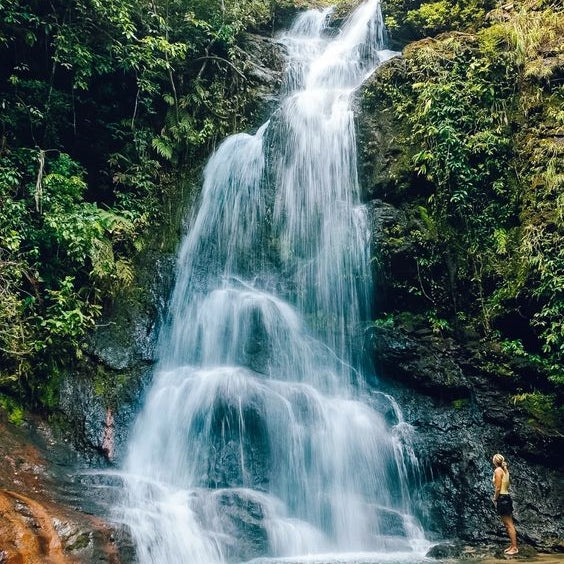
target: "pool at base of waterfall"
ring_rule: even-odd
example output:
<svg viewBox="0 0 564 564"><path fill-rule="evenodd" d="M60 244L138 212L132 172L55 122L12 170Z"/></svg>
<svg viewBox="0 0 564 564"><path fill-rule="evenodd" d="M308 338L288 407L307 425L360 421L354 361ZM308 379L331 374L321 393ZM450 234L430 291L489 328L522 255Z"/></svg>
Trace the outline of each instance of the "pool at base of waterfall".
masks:
<svg viewBox="0 0 564 564"><path fill-rule="evenodd" d="M424 557L425 550L421 552L406 551L404 552L371 552L349 553L332 553L308 555L280 558L260 558L251 560L246 564L378 564L382 563L391 564L414 564L436 562L435 560Z"/></svg>

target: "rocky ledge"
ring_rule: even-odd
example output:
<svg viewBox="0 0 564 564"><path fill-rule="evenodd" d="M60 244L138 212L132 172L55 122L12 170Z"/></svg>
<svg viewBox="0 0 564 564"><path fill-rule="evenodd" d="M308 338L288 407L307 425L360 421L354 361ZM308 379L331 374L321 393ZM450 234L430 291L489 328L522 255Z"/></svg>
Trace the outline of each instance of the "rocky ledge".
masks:
<svg viewBox="0 0 564 564"><path fill-rule="evenodd" d="M63 459L70 453L63 454L65 447L56 441L45 424L38 420L17 427L6 420L4 411L0 409L0 458L4 461L0 466L0 564L74 564L86 562L104 562L111 564L122 562L118 545L124 546L120 531L115 530L83 505L76 495L70 503L60 502L58 492L65 490L67 495L71 495L72 486L65 479L66 474L71 471L71 464Z"/></svg>
<svg viewBox="0 0 564 564"><path fill-rule="evenodd" d="M421 465L419 483L414 485L414 495L420 517L431 537L436 540L453 539L455 544L442 545L448 554L437 548L436 557L495 556L506 544L506 533L492 505L492 456L497 452L503 453L510 465L516 524L523 554L531 552L564 552L562 454L564 450L564 437L557 426L542 424L516 400L515 390L529 389L536 376L532 367L503 353L495 344L479 341L464 342L424 329L379 326L367 329L365 342L382 377L376 385L394 395L403 409L405 420L415 428L414 448Z"/></svg>

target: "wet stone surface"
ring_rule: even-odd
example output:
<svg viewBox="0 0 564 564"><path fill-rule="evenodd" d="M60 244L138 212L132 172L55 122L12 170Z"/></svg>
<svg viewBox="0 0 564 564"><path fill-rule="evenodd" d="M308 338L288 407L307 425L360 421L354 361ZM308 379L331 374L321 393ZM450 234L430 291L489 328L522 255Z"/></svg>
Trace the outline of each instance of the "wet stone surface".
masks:
<svg viewBox="0 0 564 564"><path fill-rule="evenodd" d="M9 422L4 411L0 409L0 457L4 463L0 465L0 562L7 564L62 564L100 562L115 564L122 561L115 543L116 531L100 517L96 517L92 505L81 507L79 502L85 502L86 496L80 496L75 492L73 503L66 503L59 498L58 491L71 491L74 487L65 477L73 471L72 455L66 446L58 443L45 423L37 419L30 419L21 427L16 427Z"/></svg>
<svg viewBox="0 0 564 564"><path fill-rule="evenodd" d="M562 469L554 465L563 447L563 436L532 426L528 416L511 403L507 383L488 368L495 353L482 346L463 348L452 340L435 335L410 333L386 328L371 328L366 335L368 349L372 351L381 379L374 385L394 396L402 409L406 422L413 427L413 446L420 463L420 475L412 493L421 520L431 540L458 539L462 543L476 547L496 547L493 552L485 549L484 557L506 547L506 532L491 503L492 489L491 457L497 452L502 452L510 464L515 519L519 542L535 551L563 552L564 538L561 500L564 496ZM444 546L450 556L456 557L456 545ZM513 378L522 377L516 369Z"/></svg>

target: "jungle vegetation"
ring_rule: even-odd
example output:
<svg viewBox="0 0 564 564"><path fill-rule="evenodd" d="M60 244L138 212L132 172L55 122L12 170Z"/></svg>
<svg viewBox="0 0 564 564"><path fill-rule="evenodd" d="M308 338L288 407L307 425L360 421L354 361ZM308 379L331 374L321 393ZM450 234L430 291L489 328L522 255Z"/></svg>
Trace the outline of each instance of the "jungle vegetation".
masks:
<svg viewBox="0 0 564 564"><path fill-rule="evenodd" d="M259 109L255 106L249 56L241 46L245 32L270 33L285 11L319 3L295 0L0 0L0 395L19 418L19 405L48 410L56 407L58 375L79 365L101 314L120 293L136 285L136 258L152 245L164 245L162 233L176 228L179 176L198 167L219 139L253 124ZM375 104L388 104L400 128L406 154L389 199L410 203L410 232L388 233L388 251L410 239L418 276L395 279L399 307L383 313L396 318L403 312L424 316L438 332L466 325L537 366L547 376L542 398L553 398L564 382L564 142L563 12L548 0L530 0L503 7L491 0L386 0L384 9L392 47L405 49L403 63L383 70L376 88L366 96Z"/></svg>
<svg viewBox="0 0 564 564"><path fill-rule="evenodd" d="M0 0L0 390L11 405L21 402L36 408L55 406L58 375L80 361L103 307L135 282L135 258L174 223L179 177L184 169L195 168L218 140L253 120L252 81L246 75L250 59L238 41L246 30L268 32L279 12L292 6L293 2L262 0L70 0Z"/></svg>
<svg viewBox="0 0 564 564"><path fill-rule="evenodd" d="M404 57L387 65L364 95L367 104L393 123L395 142L401 149L392 161L388 181L376 189L376 195L402 208L407 220L388 230L382 261L392 265L389 275L395 302L383 308L380 323L422 323L438 334L453 335L459 340L481 338L483 343L495 344L501 358L519 359L533 377L511 396L543 423L562 423L562 394L564 382L564 43L564 14L561 4L540 0L493 5L486 0L444 1L425 3L389 0L388 27L394 41L411 41L403 51ZM393 261L404 261L394 272ZM410 266L405 268L405 248Z"/></svg>

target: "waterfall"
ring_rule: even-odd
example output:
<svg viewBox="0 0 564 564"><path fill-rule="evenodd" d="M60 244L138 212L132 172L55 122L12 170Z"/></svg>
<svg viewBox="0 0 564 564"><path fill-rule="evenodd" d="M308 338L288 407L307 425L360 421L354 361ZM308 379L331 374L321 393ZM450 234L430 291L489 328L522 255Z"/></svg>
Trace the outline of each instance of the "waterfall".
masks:
<svg viewBox="0 0 564 564"><path fill-rule="evenodd" d="M390 53L383 49L383 24L378 1L366 0L335 34L327 29L330 10L305 12L281 38L289 58L279 110L254 135L236 134L225 140L206 165L201 200L179 253L176 284L170 303L168 322L161 332L158 363L151 388L133 431L124 468L125 498L118 511L132 533L140 564L208 564L264 558L298 558L316 554L325 561L351 553L421 556L423 534L412 512L407 476L414 463L405 446L409 429L392 397L368 392L361 373L357 342L370 310L369 232L365 210L360 201L352 101L357 88Z"/></svg>

